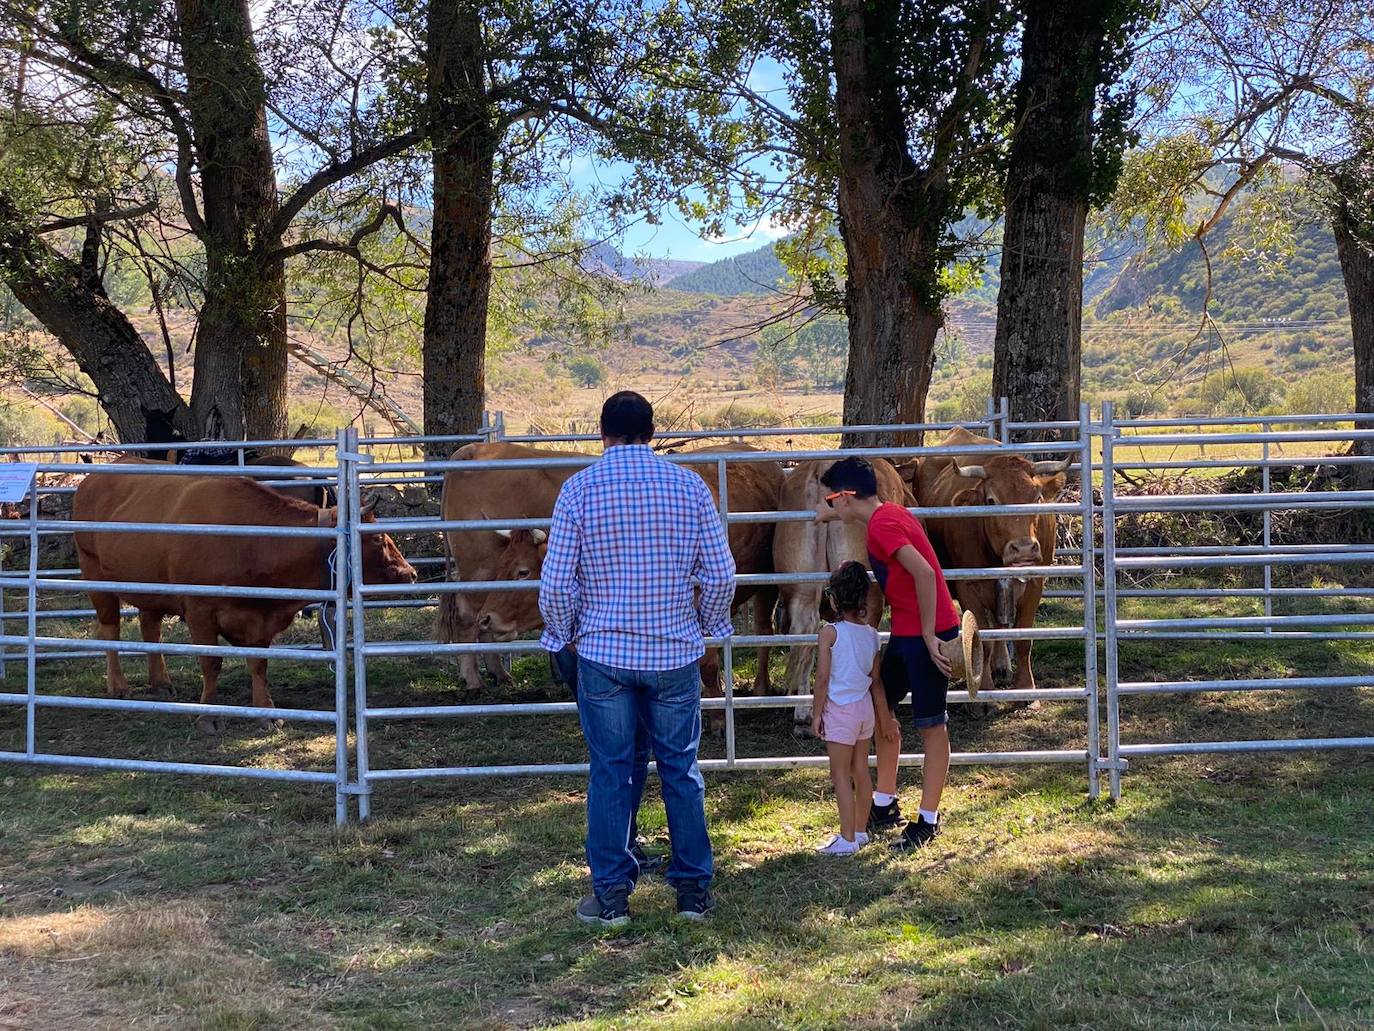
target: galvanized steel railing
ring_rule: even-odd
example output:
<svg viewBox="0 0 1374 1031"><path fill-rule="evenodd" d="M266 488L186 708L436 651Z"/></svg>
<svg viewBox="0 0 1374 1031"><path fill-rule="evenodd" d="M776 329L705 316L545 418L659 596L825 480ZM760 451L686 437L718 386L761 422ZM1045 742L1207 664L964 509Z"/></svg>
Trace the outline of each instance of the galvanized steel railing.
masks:
<svg viewBox="0 0 1374 1031"><path fill-rule="evenodd" d="M549 519L495 520L394 519L364 525L358 518L364 485L436 483L448 469L578 468L595 457L476 462L380 461L372 451L484 440L555 443L593 439L588 435L506 436L499 412L478 434L462 437L359 438L351 429L326 440L235 442L237 448L291 446L334 450L334 467L254 467L254 477L314 478L338 488L340 513L334 530L71 522L39 519L38 495L71 487L37 487L28 498L28 517L0 533L29 539L28 570L0 575L0 673L22 654L27 691L0 693L0 705L25 708L25 750L0 752L0 761L172 773L235 776L334 784L337 821L348 819L347 798L357 796L359 819L368 819L373 785L389 781L452 777L580 773L585 763L374 769L368 748L372 724L383 720L574 714L575 703L374 706L367 700L369 659L478 653L508 655L538 651L536 641L459 643L369 640L365 616L369 608L432 605L439 594L537 590L537 582L482 581L367 586L348 572L360 568L363 534L547 528ZM1374 736L1274 741L1122 743L1122 699L1150 693L1367 687L1373 681L1359 676L1121 683L1119 649L1141 639L1367 639L1374 631L1337 629L1374 625L1374 614L1274 615L1275 598L1374 598L1374 587L1273 587L1275 566L1374 563L1374 544L1273 545L1269 513L1288 508L1364 508L1374 496L1362 490L1271 494L1268 471L1275 466L1347 464L1368 461L1362 455L1274 457L1272 445L1372 439L1374 430L1276 430L1272 427L1374 421L1374 416L1340 415L1117 422L1109 403L1095 425L1085 405L1077 422L1011 424L1005 402L978 425L1013 454L1068 455L1088 480L1077 503L978 507L979 515L1047 513L1080 521L1082 546L1059 551L1052 566L945 570L949 580L1035 575L1079 581L1078 589L1046 591L1046 598L1082 603L1079 625L987 629L988 640L1081 640L1084 648L1082 686L1031 691L997 690L978 694L984 701L1081 701L1084 748L955 754L954 763L1083 762L1092 797L1104 769L1116 798L1128 758L1206 752L1369 747ZM82 581L78 571L38 569L39 537L79 529L207 535L250 529L265 536L332 536L339 560L328 592L203 585L135 585L140 592L297 599L328 607L334 630L328 647L248 648L75 639L37 635L37 619L85 618L89 608L41 610L39 594L114 586ZM277 769L43 753L36 748L35 727L40 710L54 708L276 718L334 724L336 742L334 770ZM40 694L37 663L109 652L254 657L333 663L335 678L334 710L278 709ZM1260 511L1263 522L1263 544L1118 548L1117 519L1136 511ZM740 756L734 738L737 711L809 704L810 695L735 696L733 650L739 647L812 645L813 635L739 634L708 642L722 649L723 696L703 698L703 710L724 712L725 757L702 761L706 769L758 769L824 765L824 755ZM674 463L714 465L722 519L728 524L808 520L812 512L730 512L727 463L829 460L852 453L896 459L977 453L979 448L930 446L839 450L749 451L668 455ZM1261 493L1117 497L1115 479L1120 471L1259 467L1263 476ZM1122 600L1206 598L1260 599L1265 614L1197 619L1122 619ZM1122 586L1120 577L1168 569L1246 568L1263 568L1264 587ZM868 431L949 429L951 423L920 426L822 427L682 432L671 439L809 436ZM1260 447L1257 457L1118 460L1118 448L1215 445ZM238 467L138 466L126 471L158 475L242 475ZM824 582L828 572L740 575L739 585ZM119 472L119 467L56 463L39 466L40 476ZM922 518L968 517L968 508L913 508ZM3 612L6 589L25 592L23 612ZM159 444L110 449L131 452L197 447ZM1010 443L1013 433L1049 436L1041 442ZM92 450L75 446L28 449L49 454ZM1101 691L1098 672L1098 642L1106 648ZM1101 504L1090 487L1093 472L1100 473ZM7 622L25 621L25 634L6 632ZM1103 543L1099 572L1095 527L1099 519ZM951 703L969 702L968 692L953 692ZM1097 722L1104 694L1106 734ZM903 754L903 764L920 764L919 754ZM351 660L352 713L347 688Z"/></svg>

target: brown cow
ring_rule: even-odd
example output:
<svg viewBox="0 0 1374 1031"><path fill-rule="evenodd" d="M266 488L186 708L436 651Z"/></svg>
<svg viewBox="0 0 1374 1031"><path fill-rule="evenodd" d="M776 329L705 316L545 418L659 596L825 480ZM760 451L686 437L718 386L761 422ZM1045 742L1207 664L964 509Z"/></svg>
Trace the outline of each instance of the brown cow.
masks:
<svg viewBox="0 0 1374 1031"><path fill-rule="evenodd" d="M253 536L252 532L206 538L175 534L82 531L74 533L83 579L173 584L201 584L327 590L333 586L329 562L334 540ZM73 498L73 518L80 521L287 526L335 526L338 509L326 509L286 496L247 477L91 474L82 481ZM221 637L240 647L268 647L309 602L138 593L133 591L91 592L101 640L119 640L121 600L138 609L143 640L159 643L163 616L178 615L185 621L193 644L212 645ZM416 575L387 534L363 535L363 574L365 582L414 583ZM273 707L266 679L266 658L249 659L253 706ZM107 693L113 697L128 697L131 692L116 651L107 652ZM215 703L222 658L199 657L203 680L202 704ZM152 692L170 693L170 680L162 655L149 654L149 685ZM196 723L204 732L222 731L223 719L202 716ZM127 459L124 464L160 464Z"/></svg>
<svg viewBox="0 0 1374 1031"><path fill-rule="evenodd" d="M775 462L727 462L727 493L730 512L775 511L783 479L782 468ZM490 592L477 618L478 631L483 640L511 640L518 634L543 627L535 592ZM739 574L772 572L773 523L738 523L730 526L729 541ZM508 545L494 579L538 579L546 547L546 537L542 531L516 531L508 535ZM737 588L732 603L732 611L753 600L756 631L761 634L772 634L772 612L777 598L775 587L748 585ZM712 648L702 660L702 682L706 695L720 696L720 651ZM768 648L760 648L754 686L756 694L769 692ZM694 463L688 466L702 476L719 503L717 467ZM698 454L757 450L738 443L702 448Z"/></svg>
<svg viewBox="0 0 1374 1031"><path fill-rule="evenodd" d="M1036 504L1054 500L1063 488L1069 460L1032 462L1016 455L998 454L999 442L956 427L940 445L988 445L987 454L924 457L915 474L916 497L922 507ZM942 566L949 569L1052 564L1056 540L1055 516L1045 515L931 518L925 525ZM995 580L951 581L953 592L965 611L973 611L982 627L1032 626L1044 586L1044 578L1013 579L1000 585ZM986 642L982 689L990 689L995 682L1005 685L1012 677L1006 646L1000 642ZM1034 689L1030 641L1016 641L1017 667L1014 686L1017 690Z"/></svg>
<svg viewBox="0 0 1374 1031"><path fill-rule="evenodd" d="M444 477L441 511L444 521L549 518L563 483L579 470L575 468L531 468L515 470L449 470ZM485 581L512 578L499 571L512 534L489 531L446 531L445 546L453 567L451 578L461 581ZM486 596L473 593L447 593L441 596L435 639L445 643L473 643L477 641L476 621ZM551 450L507 443L476 443L463 446L452 455L451 461L485 461L557 457L593 457L581 452ZM468 691L481 690L482 682L476 654L464 653L460 659L460 669ZM487 668L502 681L511 680L497 655L485 656ZM537 609L533 592L521 596Z"/></svg>
<svg viewBox="0 0 1374 1031"><path fill-rule="evenodd" d="M284 476L266 477L253 474L252 479L268 481L268 485L281 493L320 507L328 507L335 504L334 492L324 480L307 477L288 477ZM245 461L245 466L274 467L307 467L306 464L289 457L280 457L272 455L259 455ZM284 478L298 481L300 485L283 483Z"/></svg>
<svg viewBox="0 0 1374 1031"><path fill-rule="evenodd" d="M778 524L774 539L774 565L779 573L831 572L850 559L869 565L863 529L838 522L791 521ZM814 635L818 629L824 583L781 584L778 625L780 633ZM829 491L820 482L821 475L832 465L834 460L803 462L789 472L780 494L779 511L814 511ZM815 659L815 647L793 645L789 653L784 679L789 694L810 694L810 676ZM909 506L913 504L905 485L893 465L882 459L873 459L880 500ZM870 587L868 610L870 623L876 627L883 616L882 592L875 584ZM810 704L797 705L794 716L798 726L809 725L811 718Z"/></svg>

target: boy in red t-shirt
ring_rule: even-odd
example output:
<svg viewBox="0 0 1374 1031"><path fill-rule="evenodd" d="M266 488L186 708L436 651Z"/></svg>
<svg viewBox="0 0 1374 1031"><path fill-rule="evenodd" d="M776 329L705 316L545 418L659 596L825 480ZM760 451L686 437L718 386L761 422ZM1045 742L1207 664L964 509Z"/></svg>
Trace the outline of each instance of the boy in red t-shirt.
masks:
<svg viewBox="0 0 1374 1031"><path fill-rule="evenodd" d="M837 520L866 526L869 562L890 606L892 632L880 668L886 704L877 714L877 733L878 776L870 826L876 828L896 825L901 819L895 795L901 736L893 711L902 698L910 691L914 725L922 736L924 756L920 810L917 821L908 823L893 849L921 848L939 833L939 801L947 779L950 753L946 706L950 666L938 644L958 637L960 621L932 547L922 526L903 506L878 501L876 475L869 461L854 456L835 462L819 479L831 491L817 510L817 521Z"/></svg>

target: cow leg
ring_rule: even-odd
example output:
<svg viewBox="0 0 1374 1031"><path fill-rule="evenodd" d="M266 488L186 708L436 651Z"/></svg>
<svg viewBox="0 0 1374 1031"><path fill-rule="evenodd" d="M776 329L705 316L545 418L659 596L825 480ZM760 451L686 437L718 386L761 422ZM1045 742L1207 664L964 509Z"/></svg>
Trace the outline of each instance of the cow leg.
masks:
<svg viewBox="0 0 1374 1031"><path fill-rule="evenodd" d="M721 682L721 648L708 648L699 664L703 696L711 698L723 697ZM707 710L705 714L704 724L708 732L715 737L723 737L725 730L725 715L723 710Z"/></svg>
<svg viewBox="0 0 1374 1031"><path fill-rule="evenodd" d="M121 634L120 603L117 595L92 592L91 597L96 614L97 624L96 634L98 639L108 641L119 641ZM118 652L114 650L106 651L107 695L114 698L129 698L131 691L130 686L122 670Z"/></svg>
<svg viewBox="0 0 1374 1031"><path fill-rule="evenodd" d="M148 653L148 696L163 699L174 698L172 683L165 661L165 657L160 653ZM162 614L140 609L139 616L140 630L143 641L147 643L162 643L163 618Z"/></svg>
<svg viewBox="0 0 1374 1031"><path fill-rule="evenodd" d="M251 683L252 706L262 708L274 708L275 706L269 692L267 678L267 660L263 658L251 658L247 662ZM284 721L280 719L263 719L256 720L256 726L263 731L278 730L284 728ZM267 645L255 642L251 647L266 647Z"/></svg>
<svg viewBox="0 0 1374 1031"><path fill-rule="evenodd" d="M784 633L814 636L818 629L821 586L817 584L783 585L780 591ZM793 695L807 695L811 693L810 680L815 660L815 645L794 645L790 646L785 673L786 692ZM794 732L800 736L810 736L811 707L808 701L794 707Z"/></svg>
<svg viewBox="0 0 1374 1031"><path fill-rule="evenodd" d="M773 612L777 602L777 590L768 589L761 591L753 597L754 633L763 636L771 635L775 632L773 624ZM757 649L757 667L754 683L754 695L767 695L772 693L770 671L771 647L765 646Z"/></svg>
<svg viewBox="0 0 1374 1031"><path fill-rule="evenodd" d="M1019 600L1015 624L1016 628L1028 628L1033 625L1044 588L1044 579L1034 579L1027 582L1024 592ZM1032 640L1018 640L1016 644L1017 664L1014 686L1018 690L1034 690L1036 686L1031 663Z"/></svg>
<svg viewBox="0 0 1374 1031"><path fill-rule="evenodd" d="M213 645L219 642L218 626L212 614L187 609L185 617L191 643L202 645ZM203 685L200 703L204 705L216 704L219 678L224 660L219 656L198 656ZM195 722L197 732L207 735L217 735L225 732L226 720L221 716L205 714L198 717Z"/></svg>
<svg viewBox="0 0 1374 1031"><path fill-rule="evenodd" d="M510 667L511 657L510 653L483 653L482 657L487 669L495 679L499 687L513 687L515 683Z"/></svg>

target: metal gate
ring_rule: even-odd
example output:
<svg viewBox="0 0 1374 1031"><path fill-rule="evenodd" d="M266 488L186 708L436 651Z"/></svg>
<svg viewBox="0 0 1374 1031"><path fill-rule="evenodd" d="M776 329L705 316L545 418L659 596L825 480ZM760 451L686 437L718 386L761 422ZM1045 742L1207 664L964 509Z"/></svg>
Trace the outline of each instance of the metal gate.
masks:
<svg viewBox="0 0 1374 1031"><path fill-rule="evenodd" d="M548 519L443 521L437 518L360 521L363 488L371 483L433 485L448 469L584 467L595 457L486 462L381 461L389 449L485 440L537 443L592 441L592 435L506 436L499 414L470 437L359 439L353 430L342 430L334 441L242 442L242 448L288 446L320 448L334 460L314 467L256 468L255 476L312 477L339 487L337 528L252 528L265 536L332 537L338 560L331 590L314 592L206 585L140 584L139 591L265 598L292 597L331 607L334 639L324 647L261 648L103 641L38 635L38 620L85 618L89 610L43 610L38 601L45 592L98 587L67 570L39 569L40 538L81 529L213 536L244 527L74 523L40 518L39 497L44 479L88 474L94 466L66 461L41 463L24 519L5 521L0 540L28 539L28 569L0 572L0 591L23 592L23 609L0 614L0 673L10 685L21 661L25 691L0 691L0 706L21 707L25 714L25 748L0 753L1 763L77 766L149 772L258 778L334 785L337 822L349 819L347 798L357 796L359 820L370 817L373 788L386 782L442 778L583 773L585 763L388 768L372 764L368 742L378 723L410 719L575 714L574 702L376 706L368 700L369 659L537 651L537 642L449 644L373 638L366 614L381 607L431 605L440 594L538 589L535 581L502 581L367 585L348 573L361 567L361 542L366 534L547 528ZM1374 623L1374 614L1275 615L1274 599L1296 597L1374 597L1374 589L1273 587L1272 569L1290 564L1374 564L1374 544L1274 546L1268 513L1288 508L1364 508L1374 495L1367 491L1270 492L1272 466L1364 463L1365 456L1273 456L1284 445L1374 439L1374 430L1331 429L1330 424L1370 418L1350 414L1259 419L1117 420L1109 402L1096 423L1084 405L1076 422L1012 424L1005 401L972 428L1002 440L1006 453L1069 457L1087 482L1078 502L979 508L982 515L1047 513L1080 526L1081 549L1060 550L1052 567L946 569L948 580L1043 575L1051 580L1046 596L1066 600L1082 616L1066 625L985 630L988 640L1081 640L1084 674L1080 687L980 692L979 701L1068 701L1081 703L1081 749L954 753L958 764L1081 763L1090 797L1098 794L1099 773L1106 771L1115 798L1129 758L1206 752L1370 747L1374 737L1267 741L1123 742L1122 698L1156 693L1371 686L1366 676L1170 682L1120 681L1120 650L1136 640L1256 633L1268 640L1374 638L1372 632L1337 629ZM334 725L334 769L281 769L48 753L36 748L39 712L49 708L267 717ZM272 709L50 694L40 691L40 664L111 652L261 657L333 664L333 709ZM734 727L739 710L792 707L809 702L809 695L737 696L732 662L735 648L814 644L811 634L737 634L708 643L722 648L723 697L703 699L703 708L724 713L725 756L702 762L707 769L753 770L825 765L823 755L740 755ZM1263 512L1263 542L1257 546L1180 544L1160 549L1117 547L1118 521L1134 512L1179 510ZM724 524L808 520L812 512L730 512L727 464L829 460L849 454L898 460L978 452L978 447L913 447L678 453L670 461L713 466ZM1260 467L1263 490L1250 494L1118 496L1120 474L1147 469L1207 469ZM1122 619L1120 608L1134 598L1208 597L1251 597L1263 603L1263 615L1180 619ZM1137 588L1122 580L1148 570L1249 567L1264 569L1263 588ZM899 430L941 432L954 423L914 426L818 427L674 433L674 440L772 438ZM740 576L740 584L824 582L827 572ZM168 466L156 475L240 475L232 466ZM1197 458L1149 458L1146 449L1198 447ZM1256 456L1206 457L1205 446L1258 448ZM967 516L968 509L917 508L920 518ZM1122 448L1141 448L1140 461L1117 457ZM952 691L951 703L968 702L967 691ZM920 764L920 754L903 754L903 764ZM1274 424L1308 426L1301 430L1275 430ZM1099 677L1099 645L1106 657Z"/></svg>

